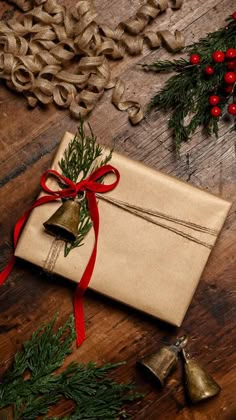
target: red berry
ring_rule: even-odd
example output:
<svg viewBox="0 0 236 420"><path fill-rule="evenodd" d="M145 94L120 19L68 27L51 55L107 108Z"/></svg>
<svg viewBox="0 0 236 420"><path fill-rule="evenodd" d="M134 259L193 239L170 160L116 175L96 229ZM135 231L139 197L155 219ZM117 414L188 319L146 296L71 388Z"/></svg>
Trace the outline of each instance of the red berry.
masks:
<svg viewBox="0 0 236 420"><path fill-rule="evenodd" d="M207 75L213 75L214 73L214 68L210 66L207 66L204 70Z"/></svg>
<svg viewBox="0 0 236 420"><path fill-rule="evenodd" d="M192 54L190 57L190 63L194 65L199 64L199 63L201 60L199 55L197 54Z"/></svg>
<svg viewBox="0 0 236 420"><path fill-rule="evenodd" d="M233 115L236 115L236 103L231 103L233 104L229 104L228 107L228 112Z"/></svg>
<svg viewBox="0 0 236 420"><path fill-rule="evenodd" d="M231 86L230 84L228 85L224 88L225 92L229 94L232 93L234 87L233 83Z"/></svg>
<svg viewBox="0 0 236 420"><path fill-rule="evenodd" d="M227 59L232 59L236 57L236 50L234 48L230 48L226 51L225 55Z"/></svg>
<svg viewBox="0 0 236 420"><path fill-rule="evenodd" d="M232 18L236 20L236 12L234 12L232 16Z"/></svg>
<svg viewBox="0 0 236 420"><path fill-rule="evenodd" d="M221 109L217 106L213 106L215 107L211 108L211 115L214 117L219 117L221 114Z"/></svg>
<svg viewBox="0 0 236 420"><path fill-rule="evenodd" d="M226 74L225 72L224 79L227 84L231 84L235 83L236 79L236 74L233 72L227 72Z"/></svg>
<svg viewBox="0 0 236 420"><path fill-rule="evenodd" d="M225 56L224 52L220 51L215 51L212 56L213 60L218 63L223 62L225 58Z"/></svg>
<svg viewBox="0 0 236 420"><path fill-rule="evenodd" d="M217 105L220 101L220 97L216 95L211 95L209 98L209 104L213 106Z"/></svg>
<svg viewBox="0 0 236 420"><path fill-rule="evenodd" d="M227 62L227 68L230 70L235 70L236 68L236 61L232 60L231 60Z"/></svg>

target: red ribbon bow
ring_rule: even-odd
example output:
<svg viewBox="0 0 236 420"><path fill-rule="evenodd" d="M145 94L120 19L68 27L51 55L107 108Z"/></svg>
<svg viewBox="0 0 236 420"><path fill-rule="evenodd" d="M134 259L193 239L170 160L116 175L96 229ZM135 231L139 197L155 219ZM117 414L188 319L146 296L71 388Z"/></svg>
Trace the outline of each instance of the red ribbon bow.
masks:
<svg viewBox="0 0 236 420"><path fill-rule="evenodd" d="M95 193L104 193L113 190L119 182L120 176L119 171L111 165L104 165L93 172L88 178L77 183L75 183L54 170L48 170L42 174L40 184L43 190L50 194L39 198L34 203L18 220L14 228L14 249L15 249L21 232L24 225L27 220L32 209L39 206L59 199L60 198L75 198L79 192L85 191L90 215L93 225L95 236L95 241L93 250L88 263L76 290L74 298L74 305L75 325L77 337L77 344L78 346L82 344L85 338L85 328L83 307L82 300L84 293L87 288L93 272L96 259L99 228L99 215L96 197ZM65 184L68 187L60 190L51 190L46 184L47 179L49 176L53 176L57 178ZM8 264L0 274L0 286L3 284L13 268L15 261L15 256L13 256ZM107 185L97 182L101 178L109 173L113 173L116 177L115 182Z"/></svg>

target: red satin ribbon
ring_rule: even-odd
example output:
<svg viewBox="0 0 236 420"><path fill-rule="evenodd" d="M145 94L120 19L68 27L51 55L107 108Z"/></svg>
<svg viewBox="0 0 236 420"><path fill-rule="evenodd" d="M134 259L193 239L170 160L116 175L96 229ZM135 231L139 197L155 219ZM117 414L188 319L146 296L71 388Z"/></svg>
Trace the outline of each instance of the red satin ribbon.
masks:
<svg viewBox="0 0 236 420"><path fill-rule="evenodd" d="M82 298L87 288L92 275L96 259L99 228L99 215L96 197L95 193L104 193L113 190L118 184L120 177L119 171L111 165L104 165L104 166L94 171L88 178L77 183L75 183L54 170L49 170L42 174L40 183L42 188L45 192L50 194L39 198L18 220L14 228L14 249L15 249L21 232L24 225L27 220L32 209L39 206L59 199L60 198L75 198L79 192L85 191L91 219L93 223L95 238L94 247L88 263L76 290L74 298L74 305L75 325L77 337L77 344L78 346L82 344L85 338L85 328L83 307ZM60 190L51 190L46 184L47 179L49 176L53 176L64 183L67 187ZM13 268L15 261L15 256L13 256L8 264L0 274L0 286L3 284ZM115 182L107 185L97 182L101 178L109 173L113 173L116 177Z"/></svg>

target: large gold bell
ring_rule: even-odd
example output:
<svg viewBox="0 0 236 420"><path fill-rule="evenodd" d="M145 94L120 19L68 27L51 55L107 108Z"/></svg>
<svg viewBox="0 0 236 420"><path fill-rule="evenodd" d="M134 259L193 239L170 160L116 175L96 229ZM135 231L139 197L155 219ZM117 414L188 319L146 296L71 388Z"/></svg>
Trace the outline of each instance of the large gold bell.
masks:
<svg viewBox="0 0 236 420"><path fill-rule="evenodd" d="M142 369L144 373L153 378L159 385L163 387L165 382L167 378L171 372L176 366L178 361L178 354L181 350L187 343L187 336L182 336L177 340L175 344L168 346L164 346L154 353L137 362L137 365Z"/></svg>
<svg viewBox="0 0 236 420"><path fill-rule="evenodd" d="M201 401L212 397L218 394L221 390L220 386L214 380L194 359L190 359L188 354L186 354L184 350L182 350L184 358L185 364L184 369L185 367L185 378L188 395L192 403L196 403Z"/></svg>
<svg viewBox="0 0 236 420"><path fill-rule="evenodd" d="M80 213L80 205L77 201L73 200L68 200L63 203L49 219L43 224L47 232L55 236L60 239L71 242L75 240L78 234L78 229Z"/></svg>

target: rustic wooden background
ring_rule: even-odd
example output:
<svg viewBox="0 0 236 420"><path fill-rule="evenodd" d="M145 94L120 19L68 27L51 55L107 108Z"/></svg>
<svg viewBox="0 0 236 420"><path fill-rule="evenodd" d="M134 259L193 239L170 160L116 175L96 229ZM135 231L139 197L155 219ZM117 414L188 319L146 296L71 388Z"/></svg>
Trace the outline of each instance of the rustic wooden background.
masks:
<svg viewBox="0 0 236 420"><path fill-rule="evenodd" d="M217 194L234 202L220 238L212 253L182 327L177 330L140 313L90 292L86 293L85 304L87 339L81 348L75 350L69 359L85 362L91 360L102 362L126 360L127 365L118 369L115 375L116 380L135 380L139 390L146 393L145 398L131 405L129 411L133 419L231 420L236 419L236 376L235 372L236 358L236 301L235 276L236 254L235 234L236 228L236 187L235 132L231 132L228 124L222 124L219 139L203 137L200 130L181 150L181 160L176 160L173 150L171 135L166 126L167 117L152 113L146 115L144 120L137 127L132 127L127 120L127 114L118 111L110 103L111 92L106 92L89 119L98 138L106 145L114 145L115 149L131 157ZM39 178L41 173L49 167L53 155L65 130L75 131L78 122L71 119L67 111L58 110L53 106L28 109L24 98L10 91L1 82L0 89L0 142L1 164L0 175L1 253L0 262L2 268L12 253L12 228L17 219L36 197L39 191ZM49 320L58 309L59 313L58 324L62 323L72 311L72 299L75 286L69 282L49 279L38 268L19 262L0 292L0 368L2 373L9 365L15 352L30 335L42 322ZM159 348L162 344L173 341L176 336L186 332L190 334L189 350L208 370L222 386L222 393L214 399L194 407L188 406L182 387L182 373L180 367L172 376L163 390L158 390L136 371L135 361L143 355ZM188 43L198 40L201 36L222 26L226 17L235 10L235 0L186 0L182 9L176 12L169 10L156 20L154 27L184 30ZM137 62L150 62L154 59L168 58L169 54L163 48L153 52L145 48L142 56L126 58L118 63L113 64L113 74L121 76L126 81L128 96L147 104L155 91L163 84L166 77L144 72L137 66ZM95 0L100 20L113 26L134 13L141 0ZM15 9L1 0L0 16L6 19ZM58 416L68 413L69 406L61 403L53 413ZM65 5L74 2L64 0Z"/></svg>

